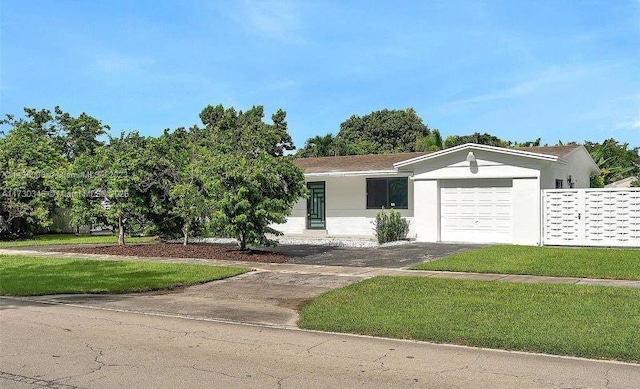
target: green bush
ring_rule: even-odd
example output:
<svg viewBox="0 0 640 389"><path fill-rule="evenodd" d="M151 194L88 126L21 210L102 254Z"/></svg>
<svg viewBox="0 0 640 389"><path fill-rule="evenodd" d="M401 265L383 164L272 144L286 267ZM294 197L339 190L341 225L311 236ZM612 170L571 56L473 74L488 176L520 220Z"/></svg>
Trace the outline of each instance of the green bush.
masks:
<svg viewBox="0 0 640 389"><path fill-rule="evenodd" d="M374 223L377 240L380 244L388 242L396 241L405 239L409 231L409 222L405 219L401 217L400 213L392 209L388 213L383 209L376 215L376 219Z"/></svg>

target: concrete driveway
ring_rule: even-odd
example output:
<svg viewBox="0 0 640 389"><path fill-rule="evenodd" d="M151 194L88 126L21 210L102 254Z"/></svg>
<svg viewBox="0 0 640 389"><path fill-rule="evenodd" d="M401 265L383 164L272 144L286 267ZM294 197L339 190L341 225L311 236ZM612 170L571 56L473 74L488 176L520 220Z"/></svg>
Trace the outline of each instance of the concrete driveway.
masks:
<svg viewBox="0 0 640 389"><path fill-rule="evenodd" d="M315 265L362 267L403 268L427 261L486 246L478 244L420 243L415 242L407 244L369 248L334 247L307 244L293 245L285 244L267 250L283 253L292 256L288 263Z"/></svg>
<svg viewBox="0 0 640 389"><path fill-rule="evenodd" d="M29 298L33 301L60 303L114 310L218 320L254 324L264 324L290 327L294 327L299 317L298 311L307 300L329 290L360 281L365 277L359 276L316 274L303 274L292 272L255 271L235 277L171 291L108 295L76 294L42 296Z"/></svg>

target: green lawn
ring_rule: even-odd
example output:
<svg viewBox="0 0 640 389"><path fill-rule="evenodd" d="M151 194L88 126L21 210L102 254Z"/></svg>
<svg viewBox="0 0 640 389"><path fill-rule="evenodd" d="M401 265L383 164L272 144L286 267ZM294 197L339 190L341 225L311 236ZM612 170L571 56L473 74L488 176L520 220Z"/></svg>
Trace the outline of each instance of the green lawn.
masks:
<svg viewBox="0 0 640 389"><path fill-rule="evenodd" d="M119 237L112 235L83 235L77 236L73 234L48 234L35 236L34 238L14 241L0 241L0 248L6 248L32 246L57 245L90 244L100 244L117 243ZM127 243L144 243L153 241L155 237L128 237L125 239Z"/></svg>
<svg viewBox="0 0 640 389"><path fill-rule="evenodd" d="M561 248L517 246L493 246L470 251L414 266L414 270L430 270L493 273L518 274L617 279L640 280L640 250L626 249L584 248Z"/></svg>
<svg viewBox="0 0 640 389"><path fill-rule="evenodd" d="M299 327L310 329L363 334L377 336L410 339L484 347L620 360L634 362L640 361L640 289L550 284L526 284L410 277L394 277L384 276L368 280L326 293L314 299L304 307Z"/></svg>
<svg viewBox="0 0 640 389"><path fill-rule="evenodd" d="M0 294L18 296L69 293L121 293L160 290L196 284L231 277L251 270L246 268L186 264L179 264L127 261L110 261L46 258L18 256L0 256Z"/></svg>

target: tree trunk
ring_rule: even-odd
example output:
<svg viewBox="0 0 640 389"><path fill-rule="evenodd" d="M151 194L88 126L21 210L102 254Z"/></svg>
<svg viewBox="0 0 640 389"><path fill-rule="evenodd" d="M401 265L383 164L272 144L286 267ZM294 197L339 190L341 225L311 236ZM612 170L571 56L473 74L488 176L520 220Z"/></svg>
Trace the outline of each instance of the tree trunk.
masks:
<svg viewBox="0 0 640 389"><path fill-rule="evenodd" d="M190 223L185 223L182 229L184 237L183 238L183 245L186 246L188 245L188 237L190 229L189 224Z"/></svg>
<svg viewBox="0 0 640 389"><path fill-rule="evenodd" d="M122 216L118 218L118 226L119 230L118 235L118 244L120 245L124 245L125 243L125 236L124 221Z"/></svg>
<svg viewBox="0 0 640 389"><path fill-rule="evenodd" d="M241 233L240 240L240 251L246 251L246 235L243 233Z"/></svg>

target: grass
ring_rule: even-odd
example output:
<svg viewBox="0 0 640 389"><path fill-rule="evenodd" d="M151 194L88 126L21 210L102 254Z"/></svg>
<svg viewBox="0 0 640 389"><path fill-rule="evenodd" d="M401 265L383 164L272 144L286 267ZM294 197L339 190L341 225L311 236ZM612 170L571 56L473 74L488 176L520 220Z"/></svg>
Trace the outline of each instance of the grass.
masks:
<svg viewBox="0 0 640 389"><path fill-rule="evenodd" d="M0 248L24 247L29 246L63 245L88 244L102 244L117 243L118 237L114 235L83 235L77 236L73 234L47 234L45 235L38 235L30 239L11 241L0 241ZM127 243L145 243L153 241L155 237L128 237L125 239Z"/></svg>
<svg viewBox="0 0 640 389"><path fill-rule="evenodd" d="M161 290L197 284L230 277L250 271L246 268L188 264L143 262L44 258L20 256L0 256L0 295L23 296L69 293L122 293Z"/></svg>
<svg viewBox="0 0 640 389"><path fill-rule="evenodd" d="M640 289L548 284L522 284L479 281L382 276L325 293L314 299L303 308L302 317L298 324L301 328L389 337L495 348L636 362L640 361Z"/></svg>
<svg viewBox="0 0 640 389"><path fill-rule="evenodd" d="M438 260L417 265L411 269L418 270L432 270L489 273L516 274L617 279L640 280L640 250L626 249L576 248L535 247L519 246L493 246L458 254Z"/></svg>

